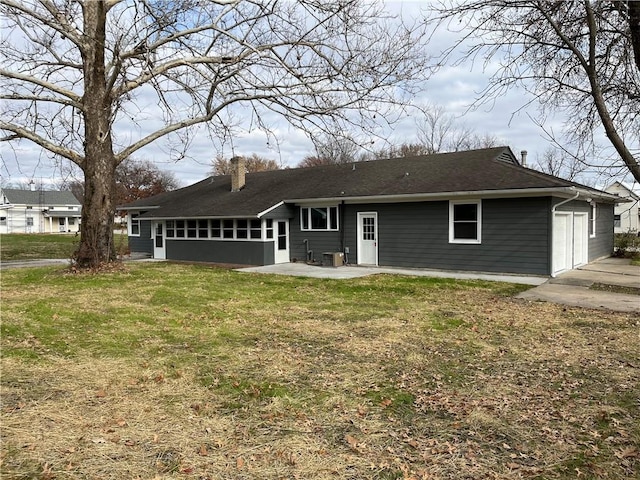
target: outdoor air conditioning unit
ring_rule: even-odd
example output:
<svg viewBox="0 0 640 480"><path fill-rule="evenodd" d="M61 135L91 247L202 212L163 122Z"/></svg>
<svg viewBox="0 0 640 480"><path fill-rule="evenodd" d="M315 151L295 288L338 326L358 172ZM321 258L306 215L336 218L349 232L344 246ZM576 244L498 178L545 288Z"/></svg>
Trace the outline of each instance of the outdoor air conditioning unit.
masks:
<svg viewBox="0 0 640 480"><path fill-rule="evenodd" d="M344 265L344 254L341 252L328 252L324 253L323 252L322 266L329 266L336 267Z"/></svg>

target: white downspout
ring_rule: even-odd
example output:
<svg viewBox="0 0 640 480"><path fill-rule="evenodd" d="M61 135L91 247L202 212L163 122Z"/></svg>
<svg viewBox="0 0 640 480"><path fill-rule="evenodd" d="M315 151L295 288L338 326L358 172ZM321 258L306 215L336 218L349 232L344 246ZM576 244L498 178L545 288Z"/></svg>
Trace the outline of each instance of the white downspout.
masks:
<svg viewBox="0 0 640 480"><path fill-rule="evenodd" d="M579 196L581 192L576 192L574 196L558 203L553 206L551 211L552 215L551 243L552 250L551 267L551 277L555 278L554 265L554 254L553 250L554 240L553 236L554 234L554 230L553 225L555 213L557 208L572 201L576 200Z"/></svg>
<svg viewBox="0 0 640 480"><path fill-rule="evenodd" d="M564 200L565 201L560 202L556 204L552 207L552 214L556 212L557 207L561 206L572 201L577 199L579 197L580 193L581 192L576 192L575 196Z"/></svg>

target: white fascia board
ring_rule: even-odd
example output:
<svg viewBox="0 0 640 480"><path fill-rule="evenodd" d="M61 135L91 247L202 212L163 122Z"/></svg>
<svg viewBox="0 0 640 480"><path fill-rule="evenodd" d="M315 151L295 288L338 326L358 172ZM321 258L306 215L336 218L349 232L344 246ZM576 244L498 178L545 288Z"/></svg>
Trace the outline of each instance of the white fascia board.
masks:
<svg viewBox="0 0 640 480"><path fill-rule="evenodd" d="M514 198L548 196L552 195L569 198L575 195L576 191L576 187L557 187L555 188L544 188L522 189L467 191L411 194L341 197L321 198L311 199L307 198L303 199L292 199L286 200L286 203L294 203L300 205L317 205L320 203L340 203L343 201L350 204L369 203L393 203L446 200L457 198ZM584 191L584 195L593 197L598 196L594 193ZM614 196L608 195L606 196L613 198Z"/></svg>
<svg viewBox="0 0 640 480"><path fill-rule="evenodd" d="M116 207L116 211L134 211L147 210L151 210L160 208L160 206L138 206L134 207Z"/></svg>
<svg viewBox="0 0 640 480"><path fill-rule="evenodd" d="M257 218L260 218L273 210L283 205L286 202L282 201L257 214Z"/></svg>
<svg viewBox="0 0 640 480"><path fill-rule="evenodd" d="M255 215L236 214L238 215L231 215L217 216L213 215L199 216L166 216L148 217L146 216L142 217L138 218L145 221L150 220L156 221L163 220L187 220L214 219L218 220L231 219L253 219L260 218Z"/></svg>

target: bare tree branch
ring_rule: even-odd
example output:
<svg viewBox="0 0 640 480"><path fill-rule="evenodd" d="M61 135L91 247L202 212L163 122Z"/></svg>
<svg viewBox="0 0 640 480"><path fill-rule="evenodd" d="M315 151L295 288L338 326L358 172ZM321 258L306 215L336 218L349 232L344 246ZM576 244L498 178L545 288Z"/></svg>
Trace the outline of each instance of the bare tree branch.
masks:
<svg viewBox="0 0 640 480"><path fill-rule="evenodd" d="M444 2L435 9L434 24L441 28L448 28L464 32L461 39L442 54L441 63L482 62L486 65L493 60L500 59L500 67L492 76L488 85L480 94L476 104L491 102L513 87L524 89L540 107L542 124L548 112L559 111L566 115L565 134L567 143L591 144L596 151L594 135L602 129L626 170L636 179L640 179L638 156L640 152L640 71L634 61L634 20L638 6L637 2L577 0L558 1L542 0L476 0L452 5ZM453 56L467 46L460 57Z"/></svg>

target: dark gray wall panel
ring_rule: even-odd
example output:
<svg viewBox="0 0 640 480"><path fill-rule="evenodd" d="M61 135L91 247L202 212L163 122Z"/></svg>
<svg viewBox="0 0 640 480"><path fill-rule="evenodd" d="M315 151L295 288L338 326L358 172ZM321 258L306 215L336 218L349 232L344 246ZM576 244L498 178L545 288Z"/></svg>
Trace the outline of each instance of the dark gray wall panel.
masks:
<svg viewBox="0 0 640 480"><path fill-rule="evenodd" d="M297 211L296 206L288 204L284 204L270 211L261 218L270 219L288 219L293 217Z"/></svg>
<svg viewBox="0 0 640 480"><path fill-rule="evenodd" d="M151 222L149 221L140 220L140 236L137 237L133 236L129 236L128 239L129 250L132 252L141 253L145 253L151 255L153 254L153 242L151 238Z"/></svg>
<svg viewBox="0 0 640 480"><path fill-rule="evenodd" d="M274 242L216 241L209 240L166 240L166 253L167 259L175 260L250 265L259 265L272 264L274 260Z"/></svg>

